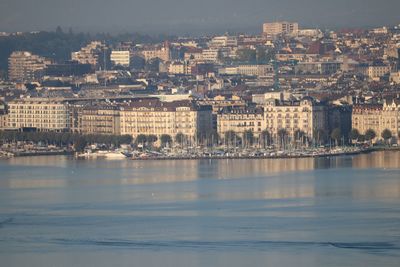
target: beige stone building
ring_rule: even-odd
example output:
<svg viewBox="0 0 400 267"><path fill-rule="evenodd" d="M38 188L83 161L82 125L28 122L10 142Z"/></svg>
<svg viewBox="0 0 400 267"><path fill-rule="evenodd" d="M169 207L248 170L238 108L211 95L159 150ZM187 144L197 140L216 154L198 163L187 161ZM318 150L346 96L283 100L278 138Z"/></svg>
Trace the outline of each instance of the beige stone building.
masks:
<svg viewBox="0 0 400 267"><path fill-rule="evenodd" d="M384 100L382 111L382 127L381 131L378 136L380 136L383 130L388 129L391 131L393 137L397 139L398 139L400 131L400 98L388 98Z"/></svg>
<svg viewBox="0 0 400 267"><path fill-rule="evenodd" d="M376 134L376 139L382 139L381 135L384 130L387 129L391 131L393 137L397 140L399 139L398 137L400 130L400 99L392 98L387 98L383 100L383 104L364 104L354 105L353 109L352 118L352 128L358 130L361 134L365 134L367 130L372 129Z"/></svg>
<svg viewBox="0 0 400 267"><path fill-rule="evenodd" d="M358 130L360 134L364 135L368 129L372 129L376 134L378 138L382 130L382 112L383 106L380 104L358 104L353 106L352 115L352 128Z"/></svg>
<svg viewBox="0 0 400 267"><path fill-rule="evenodd" d="M69 111L68 104L62 101L51 100L36 98L38 99L32 98L33 99L15 100L8 103L8 116L7 129L15 129L32 128L41 131L68 131L70 127Z"/></svg>
<svg viewBox="0 0 400 267"><path fill-rule="evenodd" d="M326 133L327 129L326 111L324 106L316 103L316 101L309 97L305 97L299 101L282 101L275 99L266 100L264 108L265 114L265 120L266 128L275 139L278 135L278 133L281 129L285 129L288 134L293 137L296 131L300 130L306 134L310 139L319 137L315 136L318 131L322 131Z"/></svg>
<svg viewBox="0 0 400 267"><path fill-rule="evenodd" d="M390 67L391 66L382 64L383 65L373 65L368 67L367 70L367 75L370 79L374 80L378 80L385 75L390 73Z"/></svg>
<svg viewBox="0 0 400 267"><path fill-rule="evenodd" d="M43 72L47 65L51 64L51 61L39 56L26 51L14 51L10 56L8 60L8 64L9 78L11 81L22 82L36 81L40 77L40 73Z"/></svg>
<svg viewBox="0 0 400 267"><path fill-rule="evenodd" d="M120 114L119 107L115 106L109 106L103 105L101 106L91 106L83 108L80 112L79 117L79 132L85 134L98 134L119 135L121 131L120 126Z"/></svg>
<svg viewBox="0 0 400 267"><path fill-rule="evenodd" d="M187 64L186 62L174 61L175 62L171 62L168 67L168 73L173 74L179 74L183 75L190 74L191 72L191 65Z"/></svg>
<svg viewBox="0 0 400 267"><path fill-rule="evenodd" d="M169 44L167 42L163 44L165 45L159 46L149 46L143 49L140 53L146 61L148 61L152 59L158 58L166 62L169 61L170 61L171 55Z"/></svg>
<svg viewBox="0 0 400 267"><path fill-rule="evenodd" d="M217 128L218 134L222 137L229 131L234 131L238 136L243 136L244 132L249 130L252 131L255 137L259 137L261 133L265 128L264 111L262 107L255 108L247 107L227 107L218 112L217 119Z"/></svg>
<svg viewBox="0 0 400 267"><path fill-rule="evenodd" d="M141 99L132 102L127 106L121 107L120 116L121 134L128 134L133 136L134 138L141 134L150 135L155 135L159 137L163 134L167 134L174 138L176 134L181 133L194 139L198 133L209 131L212 129L212 111L210 106L199 106L191 101L184 101L162 102L157 99Z"/></svg>

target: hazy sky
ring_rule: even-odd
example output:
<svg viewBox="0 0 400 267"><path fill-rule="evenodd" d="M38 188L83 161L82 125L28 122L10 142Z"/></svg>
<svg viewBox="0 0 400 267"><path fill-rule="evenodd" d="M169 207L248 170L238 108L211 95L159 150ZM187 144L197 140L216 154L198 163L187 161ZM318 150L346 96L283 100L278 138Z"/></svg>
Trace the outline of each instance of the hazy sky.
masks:
<svg viewBox="0 0 400 267"><path fill-rule="evenodd" d="M90 31L102 31L166 33L191 33L237 31L243 31L256 32L260 31L262 22L269 20L287 19L300 22L301 26L326 27L330 28L345 27L361 27L400 23L400 0L381 0L377 1L369 0L0 0L0 31L16 31L53 30L58 25L67 28L71 27L75 30Z"/></svg>

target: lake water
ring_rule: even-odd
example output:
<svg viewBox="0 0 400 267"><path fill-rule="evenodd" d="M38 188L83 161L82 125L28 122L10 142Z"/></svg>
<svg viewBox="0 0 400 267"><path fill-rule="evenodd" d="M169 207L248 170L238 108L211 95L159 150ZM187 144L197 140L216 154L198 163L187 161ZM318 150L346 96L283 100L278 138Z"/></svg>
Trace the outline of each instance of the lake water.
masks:
<svg viewBox="0 0 400 267"><path fill-rule="evenodd" d="M371 154L328 158L235 160L142 161L75 160L65 156L15 158L0 161L0 266L294 266L400 266L400 152L378 152Z"/></svg>

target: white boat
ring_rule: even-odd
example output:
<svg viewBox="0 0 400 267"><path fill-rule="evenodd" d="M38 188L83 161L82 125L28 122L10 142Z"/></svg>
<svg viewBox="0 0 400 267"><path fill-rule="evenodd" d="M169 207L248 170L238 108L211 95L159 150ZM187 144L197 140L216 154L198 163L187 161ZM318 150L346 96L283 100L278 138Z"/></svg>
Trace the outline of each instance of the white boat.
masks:
<svg viewBox="0 0 400 267"><path fill-rule="evenodd" d="M86 152L78 154L77 155L78 158L97 158L116 159L123 159L128 157L123 153L119 151L98 151L94 152L90 151L86 151Z"/></svg>
<svg viewBox="0 0 400 267"><path fill-rule="evenodd" d="M112 151L114 152L110 152L104 153L104 157L107 159L123 159L127 158L127 156L121 152L117 151Z"/></svg>

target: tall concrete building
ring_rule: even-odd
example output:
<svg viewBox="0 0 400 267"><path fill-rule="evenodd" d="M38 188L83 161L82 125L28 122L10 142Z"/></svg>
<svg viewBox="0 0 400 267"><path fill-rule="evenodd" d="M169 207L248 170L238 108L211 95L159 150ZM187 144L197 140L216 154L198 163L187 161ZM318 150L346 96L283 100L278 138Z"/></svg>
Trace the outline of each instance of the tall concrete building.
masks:
<svg viewBox="0 0 400 267"><path fill-rule="evenodd" d="M281 21L277 22L272 22L264 23L263 26L263 34L273 36L282 34L285 35L297 35L299 28L298 23L294 22Z"/></svg>
<svg viewBox="0 0 400 267"><path fill-rule="evenodd" d="M47 65L51 64L51 61L39 56L26 51L14 51L10 56L8 60L9 66L8 73L9 71L9 80L17 82L27 82L37 80L41 76L41 72L43 72Z"/></svg>

